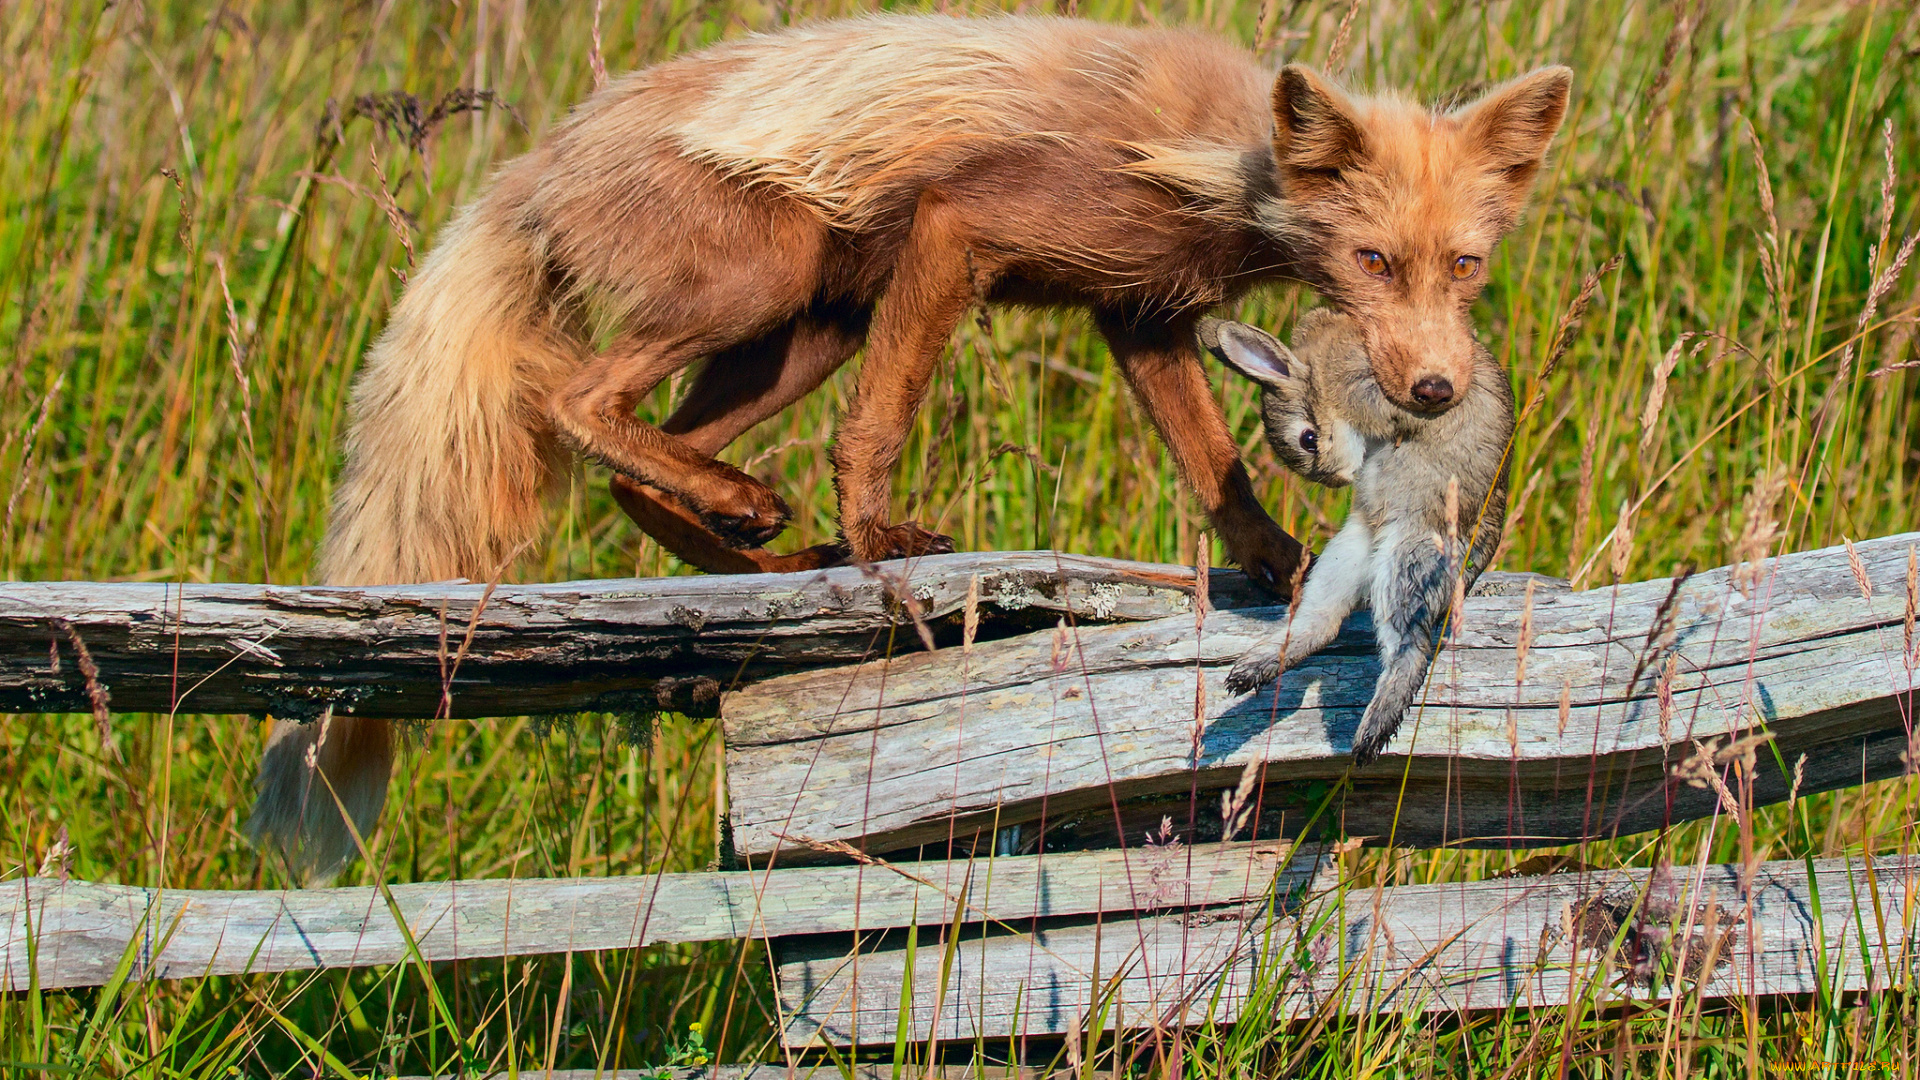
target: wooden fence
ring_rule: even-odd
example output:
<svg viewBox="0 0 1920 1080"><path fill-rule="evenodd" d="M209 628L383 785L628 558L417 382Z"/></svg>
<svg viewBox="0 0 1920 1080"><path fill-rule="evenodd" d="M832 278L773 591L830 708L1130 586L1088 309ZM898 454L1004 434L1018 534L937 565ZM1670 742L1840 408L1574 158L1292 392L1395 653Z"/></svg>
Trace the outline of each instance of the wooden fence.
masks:
<svg viewBox="0 0 1920 1080"><path fill-rule="evenodd" d="M1293 1018L1355 1010L1460 1011L1664 997L1685 981L1707 996L1843 993L1912 983L1920 858L1600 870L1441 885L1362 888L1333 879L1330 843L1530 847L1617 836L1709 816L1733 823L1763 803L1901 774L1912 757L1918 533L1669 579L1575 593L1532 575L1492 576L1461 606L1421 705L1379 765L1354 773L1344 753L1377 671L1362 617L1323 655L1256 695L1226 693L1225 668L1278 617L1232 573L1213 573L1197 596L1191 569L1042 553L952 556L803 575L499 587L452 584L372 589L54 583L0 585L0 708L454 717L581 710L717 713L727 736L731 871L572 881L471 881L299 892L191 892L28 878L0 883L0 989L632 947L653 942L769 938L788 1047L913 1039L974 1040L1262 1015Z"/></svg>

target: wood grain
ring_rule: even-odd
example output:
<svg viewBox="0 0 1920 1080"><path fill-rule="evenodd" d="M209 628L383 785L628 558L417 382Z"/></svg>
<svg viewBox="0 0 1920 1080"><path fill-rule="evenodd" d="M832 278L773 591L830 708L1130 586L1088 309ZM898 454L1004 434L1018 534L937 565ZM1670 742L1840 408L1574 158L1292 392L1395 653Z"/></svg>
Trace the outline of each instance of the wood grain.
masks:
<svg viewBox="0 0 1920 1080"><path fill-rule="evenodd" d="M843 937L790 943L776 974L787 1046L893 1042L906 1000L910 1001L906 1039L967 1040L1064 1033L1095 1015L1097 985L1109 1029L1239 1019L1256 1006L1263 1021L1346 1012L1426 1013L1559 1006L1579 997L1597 1006L1673 996L1672 978L1628 979L1635 945L1671 970L1693 969L1702 998L1842 993L1913 985L1920 893L1920 858L1867 861L1790 862L1760 864L1745 891L1740 866L1678 867L1668 886L1649 887L1649 871L1638 870L1377 889L1337 889L1288 916L1269 918L1259 910L1113 919L1028 933L966 933L952 949L951 974L940 984L944 944L923 931L912 970L897 934L852 953ZM1602 934L1616 905L1625 912L1656 912L1659 918L1620 920L1627 933Z"/></svg>
<svg viewBox="0 0 1920 1080"><path fill-rule="evenodd" d="M812 665L849 663L923 648L902 596L911 596L937 639L956 641L970 583L977 578L981 616L989 635L1051 624L1061 616L1093 622L1154 618L1191 610L1193 569L1047 552L964 553L798 574L600 580L496 587L460 582L375 588L63 582L0 582L0 712L88 711L90 705L72 637L85 643L115 711L315 715L327 704L356 715L414 719L664 708L713 716L720 687ZM1262 603L1238 571L1214 571L1208 586L1216 607Z"/></svg>
<svg viewBox="0 0 1920 1080"><path fill-rule="evenodd" d="M124 960L135 980L401 963L415 956L430 961L626 948L649 944L879 929L906 925L1026 920L1106 910L1184 909L1235 903L1302 886L1318 868L1314 857L1277 842L1184 849L1177 860L1145 853L1113 851L940 862L559 880L485 880L393 885L385 893L373 888L270 891L182 891L27 877L0 886L0 991L24 990L36 970L42 988L103 985Z"/></svg>
<svg viewBox="0 0 1920 1080"><path fill-rule="evenodd" d="M1117 828L1133 843L1165 813L1198 838L1219 827L1210 792L1235 787L1247 767L1264 768L1259 835L1298 828L1322 805L1320 823L1378 843L1525 846L1629 833L1716 812L1721 800L1703 776L1687 783L1673 773L1703 743L1765 729L1752 797L1761 803L1785 797L1801 757L1800 791L1819 791L1900 773L1917 679L1905 627L1908 560L1920 533L1857 544L1869 600L1841 548L1783 556L1738 576L1733 568L1578 593L1469 598L1429 679L1424 702L1376 766L1353 774L1346 750L1377 673L1368 620L1356 616L1334 646L1263 691L1239 696L1224 689L1226 669L1285 613L1282 608L1213 613L1198 633L1192 613L1133 625L1089 626L773 679L729 695L725 706L732 843L749 862L830 858L804 841L839 841L882 853L935 843L994 824L1041 822L1061 841L1114 843ZM1518 665L1523 623L1527 645L1524 679Z"/></svg>

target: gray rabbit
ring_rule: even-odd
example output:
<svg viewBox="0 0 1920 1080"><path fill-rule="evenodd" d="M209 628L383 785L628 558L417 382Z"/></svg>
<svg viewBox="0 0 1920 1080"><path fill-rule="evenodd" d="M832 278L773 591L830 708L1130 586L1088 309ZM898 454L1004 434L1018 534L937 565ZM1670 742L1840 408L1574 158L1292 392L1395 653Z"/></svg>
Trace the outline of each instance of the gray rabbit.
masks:
<svg viewBox="0 0 1920 1080"><path fill-rule="evenodd" d="M1308 312L1296 325L1293 350L1256 327L1220 320L1202 320L1200 341L1220 359L1261 386L1264 430L1275 453L1287 467L1308 479L1331 487L1354 486L1352 509L1343 527L1312 563L1286 623L1258 643L1233 666L1227 685L1233 692L1252 692L1333 641L1349 612L1364 606L1373 610L1382 671L1351 748L1357 765L1377 759L1420 692L1445 618L1451 607L1457 573L1469 589L1498 546L1504 525L1508 486L1506 454L1514 424L1513 394L1505 373L1477 342L1473 380L1449 410L1435 415L1415 414L1388 401L1375 381L1359 327L1344 315L1322 309ZM1453 528L1447 523L1448 488L1457 482Z"/></svg>

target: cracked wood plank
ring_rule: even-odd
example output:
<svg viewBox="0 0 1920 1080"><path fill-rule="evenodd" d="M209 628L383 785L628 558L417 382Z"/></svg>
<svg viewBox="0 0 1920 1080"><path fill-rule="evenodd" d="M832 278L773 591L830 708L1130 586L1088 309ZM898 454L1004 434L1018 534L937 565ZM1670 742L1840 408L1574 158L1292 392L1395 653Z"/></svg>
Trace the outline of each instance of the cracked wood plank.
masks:
<svg viewBox="0 0 1920 1080"><path fill-rule="evenodd" d="M729 695L724 708L733 846L749 862L830 857L798 842L835 841L882 853L937 843L996 824L1041 823L1059 845L1114 844L1117 828L1132 842L1166 813L1204 839L1210 815L1189 813L1265 762L1257 836L1295 830L1323 804L1322 823L1381 844L1527 846L1630 833L1715 812L1720 802L1711 787L1680 782L1671 773L1701 742L1768 730L1753 795L1761 803L1784 798L1803 754L1802 793L1899 774L1911 724L1917 656L1907 654L1908 568L1920 533L1856 545L1873 597L1866 599L1842 548L1781 556L1756 568L1745 592L1730 568L1573 594L1548 594L1512 595L1470 597L1429 679L1424 701L1375 767L1352 773L1347 749L1377 673L1368 620L1357 616L1334 645L1269 688L1244 696L1224 689L1227 667L1285 614L1283 608L1212 613L1197 640L1193 614L1125 626L1089 626L773 679ZM1524 680L1516 664L1523 620L1530 626Z"/></svg>
<svg viewBox="0 0 1920 1080"><path fill-rule="evenodd" d="M267 891L186 891L34 878L0 883L0 992L25 990L36 971L41 988L103 985L125 959L135 980L392 964L412 959L409 935L426 961L627 948L662 942L688 942L984 921L1007 922L1107 910L1159 910L1229 904L1300 888L1318 869L1313 853L1272 842L1205 846L1182 851L1177 861L1118 851L746 872L665 874L601 879L482 880L392 885L386 898L377 888Z"/></svg>
<svg viewBox="0 0 1920 1080"><path fill-rule="evenodd" d="M1191 609L1192 568L1044 552L970 553L797 574L599 580L497 587L462 582L363 588L213 584L0 582L0 712L87 711L90 706L71 636L85 643L115 711L317 715L326 704L356 715L406 719L666 709L711 717L721 686L814 665L849 663L922 648L899 594L912 595L940 639L955 639L971 580L979 580L980 612L988 634L1050 624L1063 615L1079 621L1145 620ZM1215 571L1208 584L1216 605L1256 604L1252 587L1238 571ZM451 666L450 708L442 708L443 673Z"/></svg>
<svg viewBox="0 0 1920 1080"><path fill-rule="evenodd" d="M787 942L775 976L787 1047L890 1043L896 1039L956 1041L1062 1034L1101 1014L1108 1030L1237 1020L1256 1008L1262 1023L1344 1013L1444 1013L1562 1006L1579 999L1598 1007L1674 997L1673 971L1692 972L1678 996L1715 998L1848 993L1913 985L1920 899L1920 858L1858 861L1760 863L1744 892L1741 866L1678 867L1654 884L1648 870L1611 871L1447 884L1333 890L1277 918L1249 908L1236 919L1218 911L1064 925L1035 932L966 932L951 948L951 976L940 985L945 944L922 931L912 968L900 934L865 939L856 955L843 935Z"/></svg>

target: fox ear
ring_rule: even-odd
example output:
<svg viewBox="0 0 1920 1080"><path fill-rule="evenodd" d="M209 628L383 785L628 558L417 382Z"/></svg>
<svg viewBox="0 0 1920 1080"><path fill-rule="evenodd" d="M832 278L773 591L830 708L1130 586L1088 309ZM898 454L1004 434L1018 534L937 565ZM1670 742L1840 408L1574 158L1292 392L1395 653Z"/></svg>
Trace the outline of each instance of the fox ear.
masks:
<svg viewBox="0 0 1920 1080"><path fill-rule="evenodd" d="M1251 380L1265 387L1278 388L1294 383L1300 370L1300 361L1286 346L1262 330L1242 323L1219 320L1206 320L1200 331L1202 342L1222 361Z"/></svg>
<svg viewBox="0 0 1920 1080"><path fill-rule="evenodd" d="M1285 178L1330 174L1360 164L1367 154L1363 132L1351 102L1338 87L1303 65L1290 64L1280 70L1272 90L1275 156Z"/></svg>
<svg viewBox="0 0 1920 1080"><path fill-rule="evenodd" d="M1492 90L1478 101L1455 112L1454 119L1462 125L1469 147L1495 172L1503 174L1524 198L1566 113L1573 74L1569 67L1556 66L1539 69Z"/></svg>

